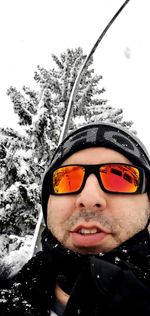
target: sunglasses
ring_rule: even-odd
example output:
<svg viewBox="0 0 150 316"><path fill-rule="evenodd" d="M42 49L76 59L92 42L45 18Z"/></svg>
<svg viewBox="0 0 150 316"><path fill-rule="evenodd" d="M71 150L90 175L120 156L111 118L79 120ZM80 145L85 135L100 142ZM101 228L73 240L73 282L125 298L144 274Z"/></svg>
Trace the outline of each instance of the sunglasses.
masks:
<svg viewBox="0 0 150 316"><path fill-rule="evenodd" d="M55 195L76 194L82 191L83 188L87 179L90 174L94 174L99 182L100 186L104 192L112 193L129 194L138 194L146 192L146 184L145 173L143 169L139 167L127 164L117 163L106 163L108 164L90 165L65 165L54 169L50 171L49 176L50 193Z"/></svg>

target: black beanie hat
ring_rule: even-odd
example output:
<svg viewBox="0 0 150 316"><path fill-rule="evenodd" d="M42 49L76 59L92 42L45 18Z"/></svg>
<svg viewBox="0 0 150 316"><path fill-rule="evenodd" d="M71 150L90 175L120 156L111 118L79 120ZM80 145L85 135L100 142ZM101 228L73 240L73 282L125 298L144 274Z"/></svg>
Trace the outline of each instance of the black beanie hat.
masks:
<svg viewBox="0 0 150 316"><path fill-rule="evenodd" d="M53 156L51 161L50 166L45 175L43 180L42 191L42 206L45 224L47 220L47 204L50 193L49 190L49 183L48 174L49 170L61 165L67 158L77 151L92 147L104 147L109 148L115 150L119 152L129 159L132 163L136 164L144 168L148 178L150 175L150 158L148 153L145 147L141 141L129 131L115 124L111 123L107 123L99 122L100 123L90 124L86 125L70 133L62 142L58 147L55 152Z"/></svg>

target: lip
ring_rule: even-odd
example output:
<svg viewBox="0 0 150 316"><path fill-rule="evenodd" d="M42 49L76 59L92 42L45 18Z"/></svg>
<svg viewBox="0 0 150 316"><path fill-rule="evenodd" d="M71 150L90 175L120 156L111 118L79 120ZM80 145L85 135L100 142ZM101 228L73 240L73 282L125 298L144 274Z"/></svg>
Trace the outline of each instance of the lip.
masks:
<svg viewBox="0 0 150 316"><path fill-rule="evenodd" d="M106 238L110 232L99 225L94 223L83 223L85 224L81 224L75 227L70 231L72 239L74 246L79 247L94 247L102 243L105 237ZM83 229L91 230L96 229L97 231L96 233L82 234L79 232Z"/></svg>
<svg viewBox="0 0 150 316"><path fill-rule="evenodd" d="M99 231L97 232L102 232L107 234L111 232L110 231L102 227L98 224L94 222L88 222L90 223L85 222L87 223L81 223L72 228L71 232L73 233L77 233L78 232L82 229L96 229Z"/></svg>

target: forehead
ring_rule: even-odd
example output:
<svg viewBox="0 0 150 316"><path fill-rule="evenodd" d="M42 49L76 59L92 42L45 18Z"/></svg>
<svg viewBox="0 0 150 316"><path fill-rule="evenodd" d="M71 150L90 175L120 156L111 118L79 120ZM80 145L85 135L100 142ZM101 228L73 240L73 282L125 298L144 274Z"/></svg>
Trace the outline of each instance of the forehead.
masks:
<svg viewBox="0 0 150 316"><path fill-rule="evenodd" d="M73 163L80 164L97 164L113 162L127 163L131 164L131 161L126 158L125 156L118 152L114 150L108 148L100 147L96 147L94 148L89 148L81 150L73 154L64 161L62 165L69 164L75 164Z"/></svg>

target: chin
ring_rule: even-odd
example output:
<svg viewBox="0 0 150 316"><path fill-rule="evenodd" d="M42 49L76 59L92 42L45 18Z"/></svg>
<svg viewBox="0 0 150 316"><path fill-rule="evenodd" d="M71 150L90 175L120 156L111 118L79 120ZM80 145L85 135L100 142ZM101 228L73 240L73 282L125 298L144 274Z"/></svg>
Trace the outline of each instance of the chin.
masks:
<svg viewBox="0 0 150 316"><path fill-rule="evenodd" d="M96 255L100 253L104 253L109 251L110 250L106 250L95 247L77 247L79 248L74 248L72 249L73 251L83 255Z"/></svg>

